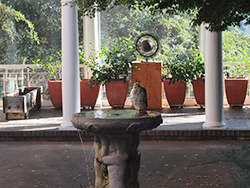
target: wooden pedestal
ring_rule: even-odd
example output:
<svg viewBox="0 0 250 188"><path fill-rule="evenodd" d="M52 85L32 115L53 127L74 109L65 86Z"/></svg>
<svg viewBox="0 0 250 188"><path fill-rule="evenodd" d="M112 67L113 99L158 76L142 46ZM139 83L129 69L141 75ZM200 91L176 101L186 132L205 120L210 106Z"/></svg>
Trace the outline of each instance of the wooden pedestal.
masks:
<svg viewBox="0 0 250 188"><path fill-rule="evenodd" d="M140 69L133 68L132 71L132 87L135 82L138 82L141 86L145 88L147 92L147 97L148 105L147 109L161 109L162 107L162 91L161 72L161 62L133 62L134 66L136 66Z"/></svg>

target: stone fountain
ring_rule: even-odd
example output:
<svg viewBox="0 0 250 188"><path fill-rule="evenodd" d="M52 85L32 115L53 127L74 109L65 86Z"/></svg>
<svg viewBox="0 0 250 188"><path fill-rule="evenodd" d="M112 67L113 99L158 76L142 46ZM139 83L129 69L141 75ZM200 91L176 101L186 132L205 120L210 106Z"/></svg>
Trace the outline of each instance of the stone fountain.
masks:
<svg viewBox="0 0 250 188"><path fill-rule="evenodd" d="M94 162L96 179L95 180L95 188L139 188L138 175L140 164L140 152L138 151L139 139L139 134L142 130L146 130L155 128L162 123L161 113L149 111L140 112L133 110L97 110L95 111L88 111L81 113L74 114L72 120L73 126L78 129L88 131L94 133L94 138L95 158Z"/></svg>

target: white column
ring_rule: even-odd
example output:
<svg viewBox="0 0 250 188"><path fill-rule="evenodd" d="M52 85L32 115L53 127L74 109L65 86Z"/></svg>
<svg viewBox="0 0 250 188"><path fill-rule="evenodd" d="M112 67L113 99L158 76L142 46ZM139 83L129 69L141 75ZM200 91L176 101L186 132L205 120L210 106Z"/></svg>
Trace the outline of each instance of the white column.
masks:
<svg viewBox="0 0 250 188"><path fill-rule="evenodd" d="M206 41L205 44L205 69L206 73L205 78L205 113L206 119L203 125L203 129L226 129L225 124L223 120L223 112L224 114L223 107L223 75L222 52L222 32L211 32L206 29L205 36Z"/></svg>
<svg viewBox="0 0 250 188"><path fill-rule="evenodd" d="M63 122L61 125L60 129L76 129L72 125L71 121L73 113L80 113L80 82L79 63L79 59L78 28L77 6L74 4L74 0L62 0L62 82L63 104Z"/></svg>
<svg viewBox="0 0 250 188"><path fill-rule="evenodd" d="M100 12L96 12L96 15L94 20L95 34L95 49L96 51L100 51L101 43L101 31L100 16L101 13Z"/></svg>
<svg viewBox="0 0 250 188"><path fill-rule="evenodd" d="M100 49L100 14L101 13L97 12L94 18L90 18L86 16L84 17L83 22L84 40L83 42L84 44L85 59L87 60L90 56L94 54L95 51L99 51ZM101 84L99 95L96 104L96 106L102 106L102 86ZM86 78L90 78L91 76L91 72L85 65L84 72L84 77Z"/></svg>
<svg viewBox="0 0 250 188"><path fill-rule="evenodd" d="M87 16L86 15L83 19L83 24L84 38L84 42L83 40L84 45L85 59L88 60L90 56L94 54L95 48L95 27L94 18L90 18ZM90 78L91 76L91 72L85 66L84 73L84 77L86 78Z"/></svg>
<svg viewBox="0 0 250 188"><path fill-rule="evenodd" d="M204 23L203 25L202 23L199 27L199 44L201 53L203 56L204 58L205 46L205 33L206 31Z"/></svg>

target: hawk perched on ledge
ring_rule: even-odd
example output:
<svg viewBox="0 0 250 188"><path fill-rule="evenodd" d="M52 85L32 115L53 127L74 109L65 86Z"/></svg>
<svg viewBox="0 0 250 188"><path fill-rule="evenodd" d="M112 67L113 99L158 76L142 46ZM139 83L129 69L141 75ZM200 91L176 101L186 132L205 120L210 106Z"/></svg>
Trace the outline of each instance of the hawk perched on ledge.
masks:
<svg viewBox="0 0 250 188"><path fill-rule="evenodd" d="M148 106L147 102L147 98L146 89L144 87L140 86L141 85L137 82L133 85L130 95L132 104L135 108L135 109L140 111L145 110L146 110L147 106Z"/></svg>

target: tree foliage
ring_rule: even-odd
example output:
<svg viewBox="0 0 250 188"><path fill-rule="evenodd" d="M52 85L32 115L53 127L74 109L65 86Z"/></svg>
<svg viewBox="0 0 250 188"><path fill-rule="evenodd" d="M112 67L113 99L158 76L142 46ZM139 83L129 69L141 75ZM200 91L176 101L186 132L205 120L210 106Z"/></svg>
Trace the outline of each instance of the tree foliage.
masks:
<svg viewBox="0 0 250 188"><path fill-rule="evenodd" d="M223 32L223 59L224 63L231 63L229 64L224 66L224 72L227 77L244 77L249 78L250 68L250 35L245 32L241 28L237 27L233 27L228 30Z"/></svg>
<svg viewBox="0 0 250 188"><path fill-rule="evenodd" d="M0 56L2 65L4 63L16 62L17 52L16 44L17 45L21 43L25 37L28 41L29 45L35 44L39 44L39 40L38 35L33 24L30 20L26 19L25 15L18 11L17 11L10 7L0 2L0 21L1 45L0 47L1 51ZM17 28L16 25L20 22L24 23L25 28Z"/></svg>
<svg viewBox="0 0 250 188"><path fill-rule="evenodd" d="M15 44L13 44L9 47L13 48L13 53L18 59L22 59L27 56L27 64L31 63L37 59L44 57L44 61L48 57L53 56L53 52L55 51L59 52L61 48L61 0L23 0L19 1L7 0L1 0L2 4L4 4L17 12L21 12L25 15L26 19L30 21L35 29L40 40L40 45L34 44L36 43L31 43L30 38L27 37L24 32L28 30L27 25L22 22L15 22L12 29L8 27L12 32L14 28L17 32L17 35L20 39L17 43L15 39ZM79 41L83 42L83 23L82 19L83 15L79 9L78 13L79 35ZM15 62L19 60L13 61L7 61L1 62L3 63ZM3 56L5 56L4 50L2 52Z"/></svg>
<svg viewBox="0 0 250 188"><path fill-rule="evenodd" d="M199 57L197 50L199 51L198 42L198 27L192 26L191 21L196 15L198 10L189 11L183 12L177 11L170 14L158 14L152 15L149 10L154 8L152 7L148 7L142 10L138 5L132 6L130 10L127 6L122 5L101 13L101 36L102 42L107 46L110 44L117 46L116 39L120 37L124 37L131 41L135 41L136 36L145 30L157 36L161 44L161 50L155 58L155 60L161 60L164 64L165 67L170 67L170 64L176 64L187 68L190 70L184 70L190 75L186 80L195 78L193 77L204 78L205 73L204 66L204 62ZM230 27L228 30L223 32L223 62L234 62L238 64L237 66L230 66L230 73L232 72L231 68L238 72L237 74L247 74L248 67L247 63L250 62L250 57L249 52L250 36L245 32L243 27ZM169 76L170 69L163 69L163 76ZM138 56L138 60L143 60L142 57ZM176 77L183 79L176 74Z"/></svg>
<svg viewBox="0 0 250 188"><path fill-rule="evenodd" d="M0 2L0 24L2 31L6 32L9 36L12 42L14 42L14 38L18 35L15 26L15 21L17 22L22 21L26 23L30 30L29 35L30 33L30 38L36 40L38 43L37 31L36 33L33 25L32 22L25 18L25 15L20 12L15 10L10 7L7 6Z"/></svg>
<svg viewBox="0 0 250 188"><path fill-rule="evenodd" d="M150 7L143 10L140 10L138 6L136 6L129 10L126 6L120 6L108 11L102 12L101 17L101 35L102 43L105 43L107 45L112 44L116 46L117 38L122 37L129 39L127 40L135 41L136 37L142 33L146 31L153 34L158 38L161 45L161 49L159 53L154 59L161 60L172 58L171 57L172 52L177 50L183 55L186 53L187 49L196 44L197 46L198 38L198 28L190 25L192 14L177 12L173 15L162 15L164 14L151 15L149 11ZM143 61L142 57L137 57Z"/></svg>
<svg viewBox="0 0 250 188"><path fill-rule="evenodd" d="M250 47L250 35L245 32L241 29L237 27L233 27L235 28L231 28L228 30L223 32L223 60L226 62L230 62L249 61L250 63L250 55L249 51Z"/></svg>
<svg viewBox="0 0 250 188"><path fill-rule="evenodd" d="M142 10L148 7L151 7L150 12L153 14L160 12L166 14L171 14L177 11L187 11L198 10L192 22L195 25L200 25L201 23L205 23L209 24L208 29L212 31L222 31L226 30L229 26L233 26L238 25L239 27L241 21L246 20L246 24L250 24L250 3L246 0L222 0L218 1L214 0L160 0L144 0L140 1L134 0L77 0L76 2L80 7L85 14L89 16L94 16L96 11L102 11L106 10L111 9L119 5L124 5L130 8L134 7L135 4Z"/></svg>
<svg viewBox="0 0 250 188"><path fill-rule="evenodd" d="M187 81L192 78L197 77L204 77L204 73L200 73L205 70L200 65L198 73L196 69L198 65L197 61L198 39L198 27L193 27L190 23L195 11L193 13L181 12L176 12L173 14L158 14L152 15L149 10L151 7L146 8L143 10L139 9L138 5L134 5L130 10L125 6L119 6L114 8L109 11L105 11L101 13L101 29L102 42L106 44L106 46L113 45L118 46L116 38L123 37L132 42L134 42L137 36L146 31L153 34L158 38L161 45L160 52L153 58L158 61L160 60L164 63L163 72L163 76L167 76L172 75L173 81L178 80L183 80ZM137 60L146 60L138 54L137 55Z"/></svg>
<svg viewBox="0 0 250 188"><path fill-rule="evenodd" d="M13 28L8 27L12 32L14 28L17 34L15 39L20 39L15 41L15 43L10 45L13 50L12 54L15 54L16 59L11 61L9 60L2 63L18 63L18 61L24 58L28 58L26 63L31 63L35 59L38 54L46 58L46 56L51 56L52 49L59 51L61 48L61 5L60 0L38 0L40 1L32 0L13 1L11 0L1 0L6 6L10 7L17 12L22 12L25 16L26 19L30 21L35 29L40 40L40 44L34 43L33 44L29 37L24 33L28 30L28 26L22 22L13 22ZM5 55L2 50L3 56ZM9 54L8 50L6 53Z"/></svg>

